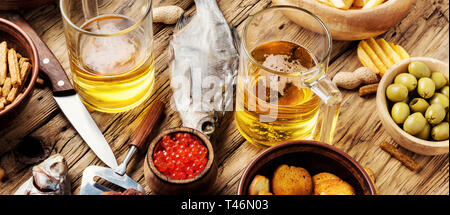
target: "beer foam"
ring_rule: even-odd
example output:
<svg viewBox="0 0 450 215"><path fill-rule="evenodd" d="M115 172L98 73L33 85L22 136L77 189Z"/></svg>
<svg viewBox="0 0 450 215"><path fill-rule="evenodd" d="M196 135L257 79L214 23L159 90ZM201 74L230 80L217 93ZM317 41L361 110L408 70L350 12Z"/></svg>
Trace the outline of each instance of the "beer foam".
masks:
<svg viewBox="0 0 450 215"><path fill-rule="evenodd" d="M266 55L266 58L263 64L263 66L276 71L284 73L289 73L302 72L307 70L306 68L302 66L300 62L297 60L292 60L290 56L286 55L277 55L269 54L271 55Z"/></svg>
<svg viewBox="0 0 450 215"><path fill-rule="evenodd" d="M84 64L92 70L101 75L117 75L128 71L134 65L134 59L136 59L137 49L127 34L122 35L103 37L90 37L83 46L83 58ZM94 33L105 34L112 34L120 32L120 30L116 23L106 23L101 26L101 28L95 28Z"/></svg>
<svg viewBox="0 0 450 215"><path fill-rule="evenodd" d="M297 60L292 60L290 56L286 55L275 55L271 54L266 56L266 58L262 65L270 69L278 72L287 74L292 73L297 73L307 71L307 69ZM278 90L279 94L284 96L288 86L293 85L299 89L303 88L302 83L302 78L297 76L298 77L280 77L278 80Z"/></svg>

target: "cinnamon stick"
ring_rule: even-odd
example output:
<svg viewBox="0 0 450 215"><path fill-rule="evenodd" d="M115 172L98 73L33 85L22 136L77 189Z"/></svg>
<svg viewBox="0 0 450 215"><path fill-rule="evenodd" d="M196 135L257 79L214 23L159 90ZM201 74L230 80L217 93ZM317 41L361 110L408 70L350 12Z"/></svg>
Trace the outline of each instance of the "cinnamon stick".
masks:
<svg viewBox="0 0 450 215"><path fill-rule="evenodd" d="M387 152L392 156L398 160L405 166L412 171L416 172L423 168L410 157L402 152L397 148L393 145L387 142L383 142L380 146L383 150Z"/></svg>
<svg viewBox="0 0 450 215"><path fill-rule="evenodd" d="M359 92L359 96L362 97L374 94L376 94L376 93L378 89L379 84L370 84L372 85L367 85L360 88Z"/></svg>

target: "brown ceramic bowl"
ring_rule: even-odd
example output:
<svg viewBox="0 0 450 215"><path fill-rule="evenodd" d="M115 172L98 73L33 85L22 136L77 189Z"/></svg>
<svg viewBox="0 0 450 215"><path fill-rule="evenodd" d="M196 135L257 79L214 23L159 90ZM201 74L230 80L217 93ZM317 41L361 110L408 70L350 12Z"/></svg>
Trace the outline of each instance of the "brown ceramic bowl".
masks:
<svg viewBox="0 0 450 215"><path fill-rule="evenodd" d="M249 165L243 174L239 183L238 192L239 195L248 195L249 186L256 175L261 175L265 176L271 180L276 168L283 164L305 168L309 172L311 176L324 172L328 172L334 174L351 185L354 188L357 195L376 195L375 188L369 176L364 169L352 158L347 154L339 149L330 145L318 142L299 140L285 143L269 148L256 157Z"/></svg>
<svg viewBox="0 0 450 215"><path fill-rule="evenodd" d="M396 143L409 150L418 154L431 156L434 155L449 154L449 140L441 141L432 141L420 139L405 132L400 126L395 123L390 114L391 105L389 103L385 93L388 86L393 83L397 75L408 72L408 67L411 62L418 61L426 64L432 72L441 72L449 81L449 65L441 61L432 58L422 57L413 57L402 61L391 67L385 74L380 82L377 94L377 109L378 115L385 129L395 141Z"/></svg>
<svg viewBox="0 0 450 215"><path fill-rule="evenodd" d="M18 115L22 111L29 101L33 93L34 86L39 72L39 66L38 53L36 48L32 40L21 28L9 21L5 19L0 18L0 42L6 41L8 44L8 48L13 48L19 53L23 56L28 58L31 60L32 68L32 72L29 74L28 81L24 90L23 96L18 99L15 103L11 104L4 109L0 111L0 125L4 125L6 123L1 123L12 119Z"/></svg>
<svg viewBox="0 0 450 215"><path fill-rule="evenodd" d="M55 0L2 0L2 3L0 3L0 10L14 10L30 8L40 6L51 2Z"/></svg>
<svg viewBox="0 0 450 215"><path fill-rule="evenodd" d="M209 188L213 185L217 177L217 166L212 145L208 137L196 130L188 128L177 128L173 129L170 129L163 132L151 142L145 160L144 174L146 183L151 189L151 190L157 194L166 195L189 194L208 194L210 190ZM208 151L208 160L203 171L196 176L192 178L184 180L176 180L160 172L156 167L153 161L153 154L165 135L174 134L179 132L192 134L200 139L206 147Z"/></svg>

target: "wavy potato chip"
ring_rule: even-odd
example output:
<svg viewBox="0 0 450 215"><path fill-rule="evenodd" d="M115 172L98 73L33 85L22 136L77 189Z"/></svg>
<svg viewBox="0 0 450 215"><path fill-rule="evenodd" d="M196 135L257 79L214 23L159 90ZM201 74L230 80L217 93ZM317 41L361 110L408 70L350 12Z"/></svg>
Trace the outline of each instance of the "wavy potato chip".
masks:
<svg viewBox="0 0 450 215"><path fill-rule="evenodd" d="M393 43L389 43L382 39L375 39L371 38L366 40L362 40L358 46L357 51L358 57L361 63L366 67L368 67L381 76L383 76L390 67L399 62L410 57L410 56L402 46Z"/></svg>
<svg viewBox="0 0 450 215"><path fill-rule="evenodd" d="M395 45L394 43L390 42L389 43L394 50L399 54L402 59L406 59L411 57L410 56L403 47L399 45Z"/></svg>

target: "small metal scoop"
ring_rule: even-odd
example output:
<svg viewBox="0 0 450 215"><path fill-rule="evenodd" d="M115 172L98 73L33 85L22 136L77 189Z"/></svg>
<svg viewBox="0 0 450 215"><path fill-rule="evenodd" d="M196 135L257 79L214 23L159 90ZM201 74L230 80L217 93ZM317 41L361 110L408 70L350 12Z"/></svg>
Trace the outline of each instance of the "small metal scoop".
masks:
<svg viewBox="0 0 450 215"><path fill-rule="evenodd" d="M144 188L126 174L127 165L137 150L146 150L148 146L148 138L152 130L158 121L164 110L165 104L159 101L155 101L146 114L143 121L137 129L132 139L128 145L131 147L123 163L114 169L97 166L90 166L85 169L83 173L80 195L100 195L105 192L114 191L96 182L94 178L100 178L105 180L126 190L129 189L134 189L143 192L145 192Z"/></svg>

